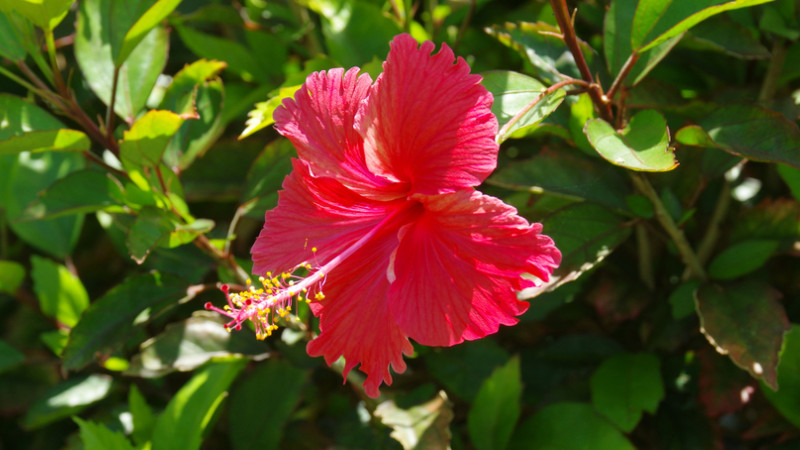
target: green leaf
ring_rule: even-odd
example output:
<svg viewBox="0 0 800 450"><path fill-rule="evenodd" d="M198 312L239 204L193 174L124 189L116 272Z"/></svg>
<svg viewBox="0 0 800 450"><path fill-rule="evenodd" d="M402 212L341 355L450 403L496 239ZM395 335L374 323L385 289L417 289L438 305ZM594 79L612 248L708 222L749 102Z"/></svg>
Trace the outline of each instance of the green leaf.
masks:
<svg viewBox="0 0 800 450"><path fill-rule="evenodd" d="M251 82L270 83L280 74L282 75L281 67L286 57L286 46L274 37L262 32L248 32L247 37L257 37L253 40L258 46L245 45L236 41L201 32L185 26L177 26L176 28L181 39L192 52L204 59L226 61L227 69L242 77L246 81Z"/></svg>
<svg viewBox="0 0 800 450"><path fill-rule="evenodd" d="M201 234L211 230L214 225L213 221L205 219L195 220L188 224L183 224L176 221L174 215L161 209L150 207L143 207L128 232L127 245L132 259L138 264L142 264L153 249L157 246L168 248L172 248L189 243Z"/></svg>
<svg viewBox="0 0 800 450"><path fill-rule="evenodd" d="M701 283L697 280L690 280L679 285L669 296L668 301L671 307L672 316L675 320L679 320L694 314L695 312L695 292Z"/></svg>
<svg viewBox="0 0 800 450"><path fill-rule="evenodd" d="M800 403L798 399L800 395L800 379L797 375L800 371L800 326L795 324L785 335L784 346L780 354L780 361L777 368L777 382L780 387L779 391L768 385L763 385L761 391L770 403L790 422L797 427L800 427Z"/></svg>
<svg viewBox="0 0 800 450"><path fill-rule="evenodd" d="M75 42L75 56L87 84L102 102L109 106L112 95L112 88L115 70L119 70L114 106L114 111L128 123L132 123L144 107L158 77L166 64L168 45L168 36L164 26L156 26L149 31L132 50L120 67L115 65L127 33L143 11L153 0L134 1L123 3L114 3L102 0L82 0L78 9Z"/></svg>
<svg viewBox="0 0 800 450"><path fill-rule="evenodd" d="M385 401L377 406L374 415L380 419L382 423L392 429L391 436L400 443L404 449L430 449L449 448L451 435L449 427L453 417L452 407L444 391L439 391L435 397L428 402L406 409L400 408L393 400Z"/></svg>
<svg viewBox="0 0 800 450"><path fill-rule="evenodd" d="M436 348L425 356L425 363L434 378L446 387L448 391L468 402L472 402L478 393L482 382L489 377L495 367L500 367L510 359L508 353L492 340L480 340L449 348L442 349Z"/></svg>
<svg viewBox="0 0 800 450"><path fill-rule="evenodd" d="M112 377L102 374L95 374L87 376L78 377L63 381L47 390L28 410L23 420L24 428L31 429L40 428L48 424L68 417L78 413L93 403L103 399L111 391Z"/></svg>
<svg viewBox="0 0 800 450"><path fill-rule="evenodd" d="M769 58L771 54L767 48L763 46L750 30L746 28L726 15L720 15L712 18L694 27L691 31L687 39L697 47L710 49L740 58L747 59L758 59Z"/></svg>
<svg viewBox="0 0 800 450"><path fill-rule="evenodd" d="M702 21L714 15L727 11L756 5L773 1L771 0L703 0L664 2L660 0L639 0L632 26L631 39L632 47L641 52L645 51L663 42L688 30Z"/></svg>
<svg viewBox="0 0 800 450"><path fill-rule="evenodd" d="M93 169L85 169L70 174L58 180L46 190L40 194L39 198L28 206L18 221L29 220L38 220L72 214L79 214L101 210L112 211L122 211L125 200L122 184L110 174Z"/></svg>
<svg viewBox="0 0 800 450"><path fill-rule="evenodd" d="M19 21L15 20L10 13L6 14L0 14L0 56L8 59L16 63L22 61L26 58L27 54L25 47L25 38L21 36L22 32L17 25Z"/></svg>
<svg viewBox="0 0 800 450"><path fill-rule="evenodd" d="M660 372L660 364L658 359L655 355L647 353L632 354L626 353L616 355L604 361L591 377L591 386L592 402L596 410L615 424L623 431L627 433L631 432L639 422L644 410L654 415L665 395L663 383Z"/></svg>
<svg viewBox="0 0 800 450"><path fill-rule="evenodd" d="M708 269L708 273L711 278L721 280L728 280L742 276L758 269L763 266L777 249L779 244L777 240L750 239L733 244L724 250L713 259Z"/></svg>
<svg viewBox="0 0 800 450"><path fill-rule="evenodd" d="M32 269L31 273L34 283L34 287L42 312L46 315L69 327L74 327L83 312L89 305L88 295L79 278L71 273L65 266L56 263L46 258L42 258L35 255L31 257Z"/></svg>
<svg viewBox="0 0 800 450"><path fill-rule="evenodd" d="M73 0L0 0L0 9L7 11L11 9L15 10L24 16L39 27L47 31L52 31L64 18L73 2Z"/></svg>
<svg viewBox="0 0 800 450"><path fill-rule="evenodd" d="M638 1L620 0L614 0L611 4L605 17L604 24L604 34L603 38L604 50L609 71L614 74L618 74L634 52L639 54L638 60L630 70L627 76L625 84L630 86L638 84L674 47L682 36L680 35L666 41L649 51L635 52L631 42L631 34L633 21Z"/></svg>
<svg viewBox="0 0 800 450"><path fill-rule="evenodd" d="M150 441L155 424L156 418L151 409L135 384L131 384L128 397L129 410L132 416L133 426L133 430L131 436L134 442L139 446L143 446L146 442Z"/></svg>
<svg viewBox="0 0 800 450"><path fill-rule="evenodd" d="M83 420L77 417L72 418L80 426L80 435L84 450L134 450L134 446L130 442L121 432L115 432L100 424L93 422Z"/></svg>
<svg viewBox="0 0 800 450"><path fill-rule="evenodd" d="M256 220L262 220L264 216L264 211L274 208L277 204L277 193L285 177L291 172L292 167L291 158L297 154L289 139L278 139L273 141L263 150L252 164L245 179L245 183L240 200L248 216Z"/></svg>
<svg viewBox="0 0 800 450"><path fill-rule="evenodd" d="M280 449L281 438L286 425L292 417L292 413L301 400L310 372L296 368L285 361L277 359L268 359L257 366L247 377L232 388L229 412L229 426L232 446L235 450ZM264 399L269 399L269 408L263 408Z"/></svg>
<svg viewBox="0 0 800 450"><path fill-rule="evenodd" d="M78 237L83 220L82 216L55 219L22 224L15 222L28 204L36 199L39 193L60 178L84 165L84 160L80 155L72 153L25 153L13 156L0 156L0 165L5 176L0 177L0 195L4 200L0 207L5 210L6 219L10 222L10 227L19 238L38 249L59 258L63 258L70 252ZM20 98L6 94L0 94L0 142L27 132L60 129L64 126L47 112Z"/></svg>
<svg viewBox="0 0 800 450"><path fill-rule="evenodd" d="M115 54L115 66L120 67L130 55L131 53L153 28L154 28L177 7L181 0L158 0L143 13L127 31L124 36L118 50ZM146 4L150 3L150 1L143 3ZM119 24L119 22L114 23Z"/></svg>
<svg viewBox="0 0 800 450"><path fill-rule="evenodd" d="M773 389L778 389L776 369L784 334L789 331L790 325L784 309L778 300L780 294L764 282L753 280L745 280L739 282L723 285L706 284L700 287L696 294L696 303L701 322L701 330L713 346L722 354L728 354L736 365L746 370L754 377L762 380Z"/></svg>
<svg viewBox="0 0 800 450"><path fill-rule="evenodd" d="M185 119L170 111L160 110L151 110L135 122L124 134L123 140L120 144L120 156L123 163L137 167L158 167L169 142L177 132Z"/></svg>
<svg viewBox="0 0 800 450"><path fill-rule="evenodd" d="M239 359L218 362L207 366L196 373L177 393L170 401L164 411L157 419L153 435L152 450L170 450L178 448L189 450L195 450L200 448L203 434L217 416L216 411L227 395L227 390L239 373L246 365L247 361Z"/></svg>
<svg viewBox="0 0 800 450"><path fill-rule="evenodd" d="M784 165L778 165L777 168L779 174L789 188L793 196L796 200L800 201L800 169Z"/></svg>
<svg viewBox="0 0 800 450"><path fill-rule="evenodd" d="M669 147L669 131L664 117L658 112L654 110L643 110L634 115L624 129L618 132L607 122L602 119L594 119L587 122L584 128L584 132L592 145L605 159L613 164L637 171L659 172L672 170L678 165L673 152Z"/></svg>
<svg viewBox="0 0 800 450"><path fill-rule="evenodd" d="M631 192L625 181L615 169L597 160L564 151L551 151L545 150L535 157L525 161L510 163L491 176L489 180L490 184L514 190L519 190L537 194L546 193L573 200L583 200L602 205L618 210L624 211L628 209L624 198Z"/></svg>
<svg viewBox="0 0 800 450"><path fill-rule="evenodd" d="M546 87L534 78L515 72L507 71L490 71L482 74L483 78L482 84L494 95L494 101L491 111L497 116L499 131L496 141L500 144L516 132L526 130L537 125L560 105L566 95L565 91L561 89L545 95Z"/></svg>
<svg viewBox="0 0 800 450"><path fill-rule="evenodd" d="M557 450L570 449L617 450L635 450L631 444L619 430L598 415L590 405L582 403L560 402L544 407L519 427L512 440L509 449L518 449Z"/></svg>
<svg viewBox="0 0 800 450"><path fill-rule="evenodd" d="M552 238L562 254L562 260L559 268L554 271L547 283L521 291L520 298L531 298L542 293L551 291L568 282L573 281L598 264L618 246L627 239L631 232L631 227L623 217L603 207L588 203L574 203L567 206L554 206L554 210L547 212L543 199L539 201L541 209L533 213L533 220L544 222L544 233Z"/></svg>
<svg viewBox="0 0 800 450"><path fill-rule="evenodd" d="M707 133L700 127L696 125L687 125L677 131L675 135L675 141L684 145L705 148L717 148L717 146Z"/></svg>
<svg viewBox="0 0 800 450"><path fill-rule="evenodd" d="M780 198L773 200L766 200L751 208L743 210L736 219L730 232L730 241L737 242L752 239L779 240L782 246L791 247L800 237L800 203L788 198Z"/></svg>
<svg viewBox="0 0 800 450"><path fill-rule="evenodd" d="M350 1L330 0L309 0L308 7L322 16L322 30L328 50L328 54L342 66L347 67L360 66L370 61L375 57L384 58L389 49L388 45L394 36L402 32L398 23L385 15L378 6L370 2L359 0Z"/></svg>
<svg viewBox="0 0 800 450"><path fill-rule="evenodd" d="M557 27L541 22L534 23L524 22L508 23L487 28L486 31L505 45L515 50L530 62L537 71L536 75L548 83L553 84L563 80L565 76L580 79L581 75L568 48L562 39L557 36L561 34ZM603 73L599 59L595 55L593 49L583 41L578 41L592 73Z"/></svg>
<svg viewBox="0 0 800 450"><path fill-rule="evenodd" d="M24 280L26 273L26 271L23 265L14 261L6 260L0 260L0 293L7 293L13 295Z"/></svg>
<svg viewBox="0 0 800 450"><path fill-rule="evenodd" d="M790 122L779 113L765 109L759 106L742 104L738 105L727 105L716 110L699 124L717 146L733 154L757 161L783 163L800 168L800 154L796 151L800 146L800 131L795 123Z"/></svg>
<svg viewBox="0 0 800 450"><path fill-rule="evenodd" d="M63 353L62 362L64 370L77 370L90 363L96 354L107 354L116 350L145 323L152 317L164 309L175 305L179 300L187 295L186 283L175 276L150 273L129 278L92 303L70 334L70 339Z"/></svg>
<svg viewBox="0 0 800 450"><path fill-rule="evenodd" d="M251 356L263 355L269 350L249 333L231 333L226 330L224 324L230 320L218 314L205 311L197 311L186 321L169 324L164 332L142 344L139 354L134 356L125 374L150 378L159 377L176 370L184 372L193 370L215 357L242 356Z"/></svg>
<svg viewBox="0 0 800 450"><path fill-rule="evenodd" d="M27 151L32 152L62 151L75 152L81 152L89 150L91 143L88 137L80 131L68 129L61 129L57 130L31 131L19 136L14 136L0 142L0 155L5 155L16 154Z"/></svg>
<svg viewBox="0 0 800 450"><path fill-rule="evenodd" d="M273 114L277 107L281 105L286 98L293 98L294 94L302 85L295 85L293 86L283 87L278 90L277 94L266 101L257 103L254 109L248 112L248 118L246 122L246 127L239 136L239 139L243 139L268 126L274 124Z"/></svg>
<svg viewBox="0 0 800 450"><path fill-rule="evenodd" d="M25 360L25 355L7 343L3 340L0 340L0 373L1 373L21 363Z"/></svg>
<svg viewBox="0 0 800 450"><path fill-rule="evenodd" d="M479 391L470 409L468 417L468 429L472 444L479 450L494 449L505 449L520 415L522 386L519 357L515 356L509 360L507 364L494 370L491 376L483 382Z"/></svg>
<svg viewBox="0 0 800 450"><path fill-rule="evenodd" d="M217 78L219 74L228 64L223 61L201 59L185 66L174 76L170 85L166 90L159 106L160 109L169 110L181 116L190 117L196 117L196 105L198 88L209 81Z"/></svg>

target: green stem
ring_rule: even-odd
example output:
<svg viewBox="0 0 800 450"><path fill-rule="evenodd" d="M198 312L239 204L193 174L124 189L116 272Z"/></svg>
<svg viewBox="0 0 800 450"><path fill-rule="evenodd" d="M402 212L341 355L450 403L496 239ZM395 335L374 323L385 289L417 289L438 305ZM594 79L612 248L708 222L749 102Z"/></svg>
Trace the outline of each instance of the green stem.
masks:
<svg viewBox="0 0 800 450"><path fill-rule="evenodd" d="M36 93L40 90L34 86L12 72L6 69L0 64L0 73L18 84L24 87L29 91Z"/></svg>
<svg viewBox="0 0 800 450"><path fill-rule="evenodd" d="M54 36L52 30L47 30L45 33L46 45L51 69L53 74L54 83L57 91L63 94L67 93L67 88L60 71L58 67L56 50Z"/></svg>
<svg viewBox="0 0 800 450"><path fill-rule="evenodd" d="M476 0L469 0L469 9L458 30L457 36L453 46L454 51L458 48L462 40L463 36L466 32L468 26L471 21L475 11L476 7ZM433 11L430 11L431 15L433 14Z"/></svg>
<svg viewBox="0 0 800 450"><path fill-rule="evenodd" d="M727 181L723 181L723 185L705 233L698 247L697 256L699 263L703 265L709 260L720 234L720 229L722 222L726 215L731 201L731 184ZM688 280L691 274L688 268L683 275L683 281Z"/></svg>
<svg viewBox="0 0 800 450"><path fill-rule="evenodd" d="M774 96L785 59L786 53L786 48L783 39L778 38L773 42L772 54L766 75L763 82L758 98L759 102L763 102L771 100Z"/></svg>
<svg viewBox="0 0 800 450"><path fill-rule="evenodd" d="M695 253L689 244L682 230L678 228L653 187L647 178L638 173L632 173L631 177L638 190L649 199L654 206L656 217L671 239L675 244L680 254L683 261L686 265L691 277L702 280L706 280L707 276Z"/></svg>
<svg viewBox="0 0 800 450"><path fill-rule="evenodd" d="M108 138L113 138L113 130L115 114L114 110L115 108L116 95L119 76L120 71L120 67L115 67L112 80L111 95L106 116L105 124L106 130L106 134Z"/></svg>

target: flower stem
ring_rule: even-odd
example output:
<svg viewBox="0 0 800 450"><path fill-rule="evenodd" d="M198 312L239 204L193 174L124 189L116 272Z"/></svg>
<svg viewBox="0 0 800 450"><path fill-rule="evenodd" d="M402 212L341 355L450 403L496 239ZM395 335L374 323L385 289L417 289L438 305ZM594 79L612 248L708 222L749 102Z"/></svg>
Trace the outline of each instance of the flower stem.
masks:
<svg viewBox="0 0 800 450"><path fill-rule="evenodd" d="M656 217L677 247L683 261L687 266L691 277L702 280L706 280L707 276L700 262L688 242L682 230L678 228L653 187L647 178L640 174L634 172L631 177L638 190L649 199L654 206Z"/></svg>

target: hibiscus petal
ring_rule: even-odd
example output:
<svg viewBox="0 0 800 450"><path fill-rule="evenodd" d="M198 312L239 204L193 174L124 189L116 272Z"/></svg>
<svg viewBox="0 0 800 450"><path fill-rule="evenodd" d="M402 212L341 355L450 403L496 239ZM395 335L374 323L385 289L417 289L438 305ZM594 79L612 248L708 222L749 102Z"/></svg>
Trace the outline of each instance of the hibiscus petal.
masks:
<svg viewBox="0 0 800 450"><path fill-rule="evenodd" d="M303 261L319 266L360 238L391 212L396 202L379 202L367 199L346 188L342 184L331 178L318 178L312 177L306 164L298 160L293 160L294 171L284 179L283 190L279 194L278 207L265 213L265 223L251 250L254 265L252 272L261 275L269 271L275 273L290 272Z"/></svg>
<svg viewBox="0 0 800 450"><path fill-rule="evenodd" d="M435 47L432 42L425 42L420 48L411 36L404 34L393 39L384 69L358 112L356 125L364 136L364 150L367 166L375 173L394 180L410 182L412 192L426 194L443 193L479 185L496 166L498 147L495 141L497 122L491 111L492 95L479 83L482 77L469 74L469 66L460 56L455 64L453 51L444 43L438 53L431 55Z"/></svg>
<svg viewBox="0 0 800 450"><path fill-rule="evenodd" d="M300 159L307 163L315 176L327 176L335 178L352 189L376 198L397 196L395 192L402 191L403 187L369 171L364 160L362 136L354 129L354 120L359 103L367 97L372 81L368 74L359 75L359 68L352 68L345 73L343 69L337 68L327 71L315 72L308 76L305 83L296 93L294 99L287 99L274 113L275 129L293 143Z"/></svg>
<svg viewBox="0 0 800 450"><path fill-rule="evenodd" d="M541 234L541 224L530 224L516 213L514 208L495 198L473 191L460 191L456 193L433 196L414 196L425 205L426 212L421 218L403 229L390 274L396 279L389 291L389 307L394 318L407 335L421 344L447 346L480 338L497 331L500 324L511 325L517 322L516 317L527 309L528 304L517 299L515 292L534 283L520 276L527 272L545 281L560 262L561 255L550 238Z"/></svg>
<svg viewBox="0 0 800 450"><path fill-rule="evenodd" d="M393 319L387 304L387 292L389 288L386 272L391 254L397 246L396 231L387 230L370 241L369 245L359 250L330 273L326 278L324 287L325 299L320 302L312 303L314 313L320 317L320 335L306 345L309 356L323 356L329 365L343 355L346 361L344 376L359 363L359 370L368 375L364 384L366 394L373 398L378 396L381 383L392 384L390 366L396 373L402 373L407 369L402 354L411 355L414 349Z"/></svg>

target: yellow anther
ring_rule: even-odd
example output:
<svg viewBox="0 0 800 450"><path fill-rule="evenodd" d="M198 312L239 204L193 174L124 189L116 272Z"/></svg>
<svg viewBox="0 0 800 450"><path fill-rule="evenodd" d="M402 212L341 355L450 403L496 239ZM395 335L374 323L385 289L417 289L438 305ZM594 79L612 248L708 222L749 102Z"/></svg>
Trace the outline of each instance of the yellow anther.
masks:
<svg viewBox="0 0 800 450"><path fill-rule="evenodd" d="M318 292L315 296L316 301L317 300L321 300L325 298L325 296L322 292Z"/></svg>
<svg viewBox="0 0 800 450"><path fill-rule="evenodd" d="M317 252L317 247L312 247L312 252Z"/></svg>

